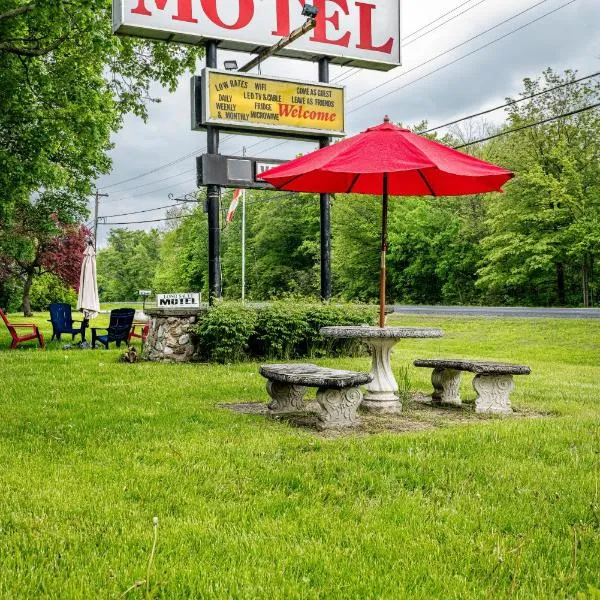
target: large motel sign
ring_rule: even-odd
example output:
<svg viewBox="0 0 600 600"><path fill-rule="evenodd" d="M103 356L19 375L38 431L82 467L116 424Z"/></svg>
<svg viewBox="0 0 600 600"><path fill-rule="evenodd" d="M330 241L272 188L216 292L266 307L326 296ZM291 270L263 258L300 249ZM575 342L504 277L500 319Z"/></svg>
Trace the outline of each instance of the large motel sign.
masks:
<svg viewBox="0 0 600 600"><path fill-rule="evenodd" d="M271 46L302 23L301 10L304 0L113 0L114 31L119 34L169 41L197 44L210 40L218 40L219 48L256 52L258 48ZM318 10L317 26L310 35L304 36L282 51L281 55L315 61L322 57L330 57L334 63L389 71L400 63L400 0L314 0L313 4Z"/></svg>
<svg viewBox="0 0 600 600"><path fill-rule="evenodd" d="M300 37L294 35L305 21L301 12L306 0L113 0L113 29L116 34L181 43L206 45L206 68L201 76L192 79L192 129L206 129L208 154L198 160L198 183L206 183L209 227L209 299L221 296L219 211L220 187L215 181L233 185L227 178L230 167L237 164L235 157L219 158L219 130L224 129L238 133L302 139L318 139L321 147L329 145L330 138L344 135L344 90L338 86L329 86L329 63L386 71L400 65L400 0L311 0L318 14L307 34ZM319 62L319 84L217 71L217 48L259 53L288 37L293 42L276 51L278 55ZM331 293L329 195L321 193L321 296L328 299ZM258 187L255 176L245 187ZM256 161L250 161L248 171L256 170Z"/></svg>

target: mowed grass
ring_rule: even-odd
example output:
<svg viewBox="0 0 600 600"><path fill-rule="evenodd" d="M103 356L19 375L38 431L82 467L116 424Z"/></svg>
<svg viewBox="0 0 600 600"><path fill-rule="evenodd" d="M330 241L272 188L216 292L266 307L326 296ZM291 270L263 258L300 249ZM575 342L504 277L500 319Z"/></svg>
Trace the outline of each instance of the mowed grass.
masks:
<svg viewBox="0 0 600 600"><path fill-rule="evenodd" d="M518 410L547 413L544 418L486 420L409 434L346 435L331 439L256 415L235 414L216 404L267 401L257 364L222 365L119 364L120 350L62 350L56 341L40 352L31 344L21 351L8 351L8 331L0 329L0 598L138 598L600 598L600 321L409 317L393 316L392 324L442 327L446 333L442 339L408 340L399 343L392 362L398 377L403 366L420 357L472 357L530 364L532 375L518 378L512 400ZM368 358L317 360L320 364L367 370ZM430 392L428 370L411 368L412 389ZM147 581L155 516L159 518L157 544ZM463 377L463 398L474 399L469 377ZM44 314L36 319L50 335Z"/></svg>

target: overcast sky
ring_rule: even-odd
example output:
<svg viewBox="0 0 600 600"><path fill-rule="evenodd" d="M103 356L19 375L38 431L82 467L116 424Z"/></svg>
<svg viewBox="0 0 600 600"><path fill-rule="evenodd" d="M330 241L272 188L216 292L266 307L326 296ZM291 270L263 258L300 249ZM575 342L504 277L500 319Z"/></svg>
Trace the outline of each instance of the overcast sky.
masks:
<svg viewBox="0 0 600 600"><path fill-rule="evenodd" d="M426 120L433 126L503 103L504 97L518 95L523 77L538 77L545 68L578 70L580 76L600 71L600 0L470 0L402 0L402 65L385 73L371 70L330 66L330 81L346 86L346 132L353 134L380 122L387 113L393 121L411 124ZM110 195L101 199L99 215L108 216L170 205L169 193L177 197L195 189L195 155L206 152L206 134L190 130L189 75L185 75L175 94L156 86L152 93L162 101L150 107L150 118L146 124L136 117L126 117L124 128L113 137L112 171L97 182L100 191ZM221 133L220 153L240 156L245 146L248 155L269 158L292 158L299 152L306 152L316 148L315 144L227 134ZM317 63L271 57L261 66L262 74L312 81L318 81ZM129 222L165 218L165 209L106 219L115 222ZM219 51L219 68L226 58L235 58L241 66L250 59L250 55ZM463 3L459 10L414 35L409 35ZM99 225L99 246L104 247L110 226ZM133 229L165 226L163 222L119 226ZM492 119L501 119L503 114L500 110ZM476 36L480 36L466 44L459 45ZM456 16L444 26L437 26ZM93 201L89 202L93 216Z"/></svg>

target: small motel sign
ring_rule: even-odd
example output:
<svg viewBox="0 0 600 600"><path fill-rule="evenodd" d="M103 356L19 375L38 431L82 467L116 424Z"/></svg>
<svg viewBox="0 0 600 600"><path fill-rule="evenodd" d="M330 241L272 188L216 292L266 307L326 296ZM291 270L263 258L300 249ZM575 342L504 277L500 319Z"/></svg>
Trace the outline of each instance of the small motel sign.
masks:
<svg viewBox="0 0 600 600"><path fill-rule="evenodd" d="M170 307L181 308L199 308L201 299L199 293L170 293L166 294L157 294L156 299L157 307L160 308Z"/></svg>

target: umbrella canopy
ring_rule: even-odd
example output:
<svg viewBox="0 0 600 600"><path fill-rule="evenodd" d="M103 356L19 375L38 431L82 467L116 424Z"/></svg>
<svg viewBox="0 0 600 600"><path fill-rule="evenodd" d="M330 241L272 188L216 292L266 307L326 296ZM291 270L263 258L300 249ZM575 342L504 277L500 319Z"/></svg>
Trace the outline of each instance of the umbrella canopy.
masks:
<svg viewBox="0 0 600 600"><path fill-rule="evenodd" d="M409 196L450 196L474 194L501 190L502 185L515 175L511 172L418 135L392 124L386 115L384 123L340 142L308 154L257 175L278 189L301 192L377 194L383 195L382 222L380 291L380 327L384 327L385 289L385 257L387 249L387 209L388 195Z"/></svg>
<svg viewBox="0 0 600 600"><path fill-rule="evenodd" d="M90 242L85 250L81 269L77 308L83 312L86 319L90 319L96 317L100 311L100 307L97 287L96 268L96 255L92 244Z"/></svg>

